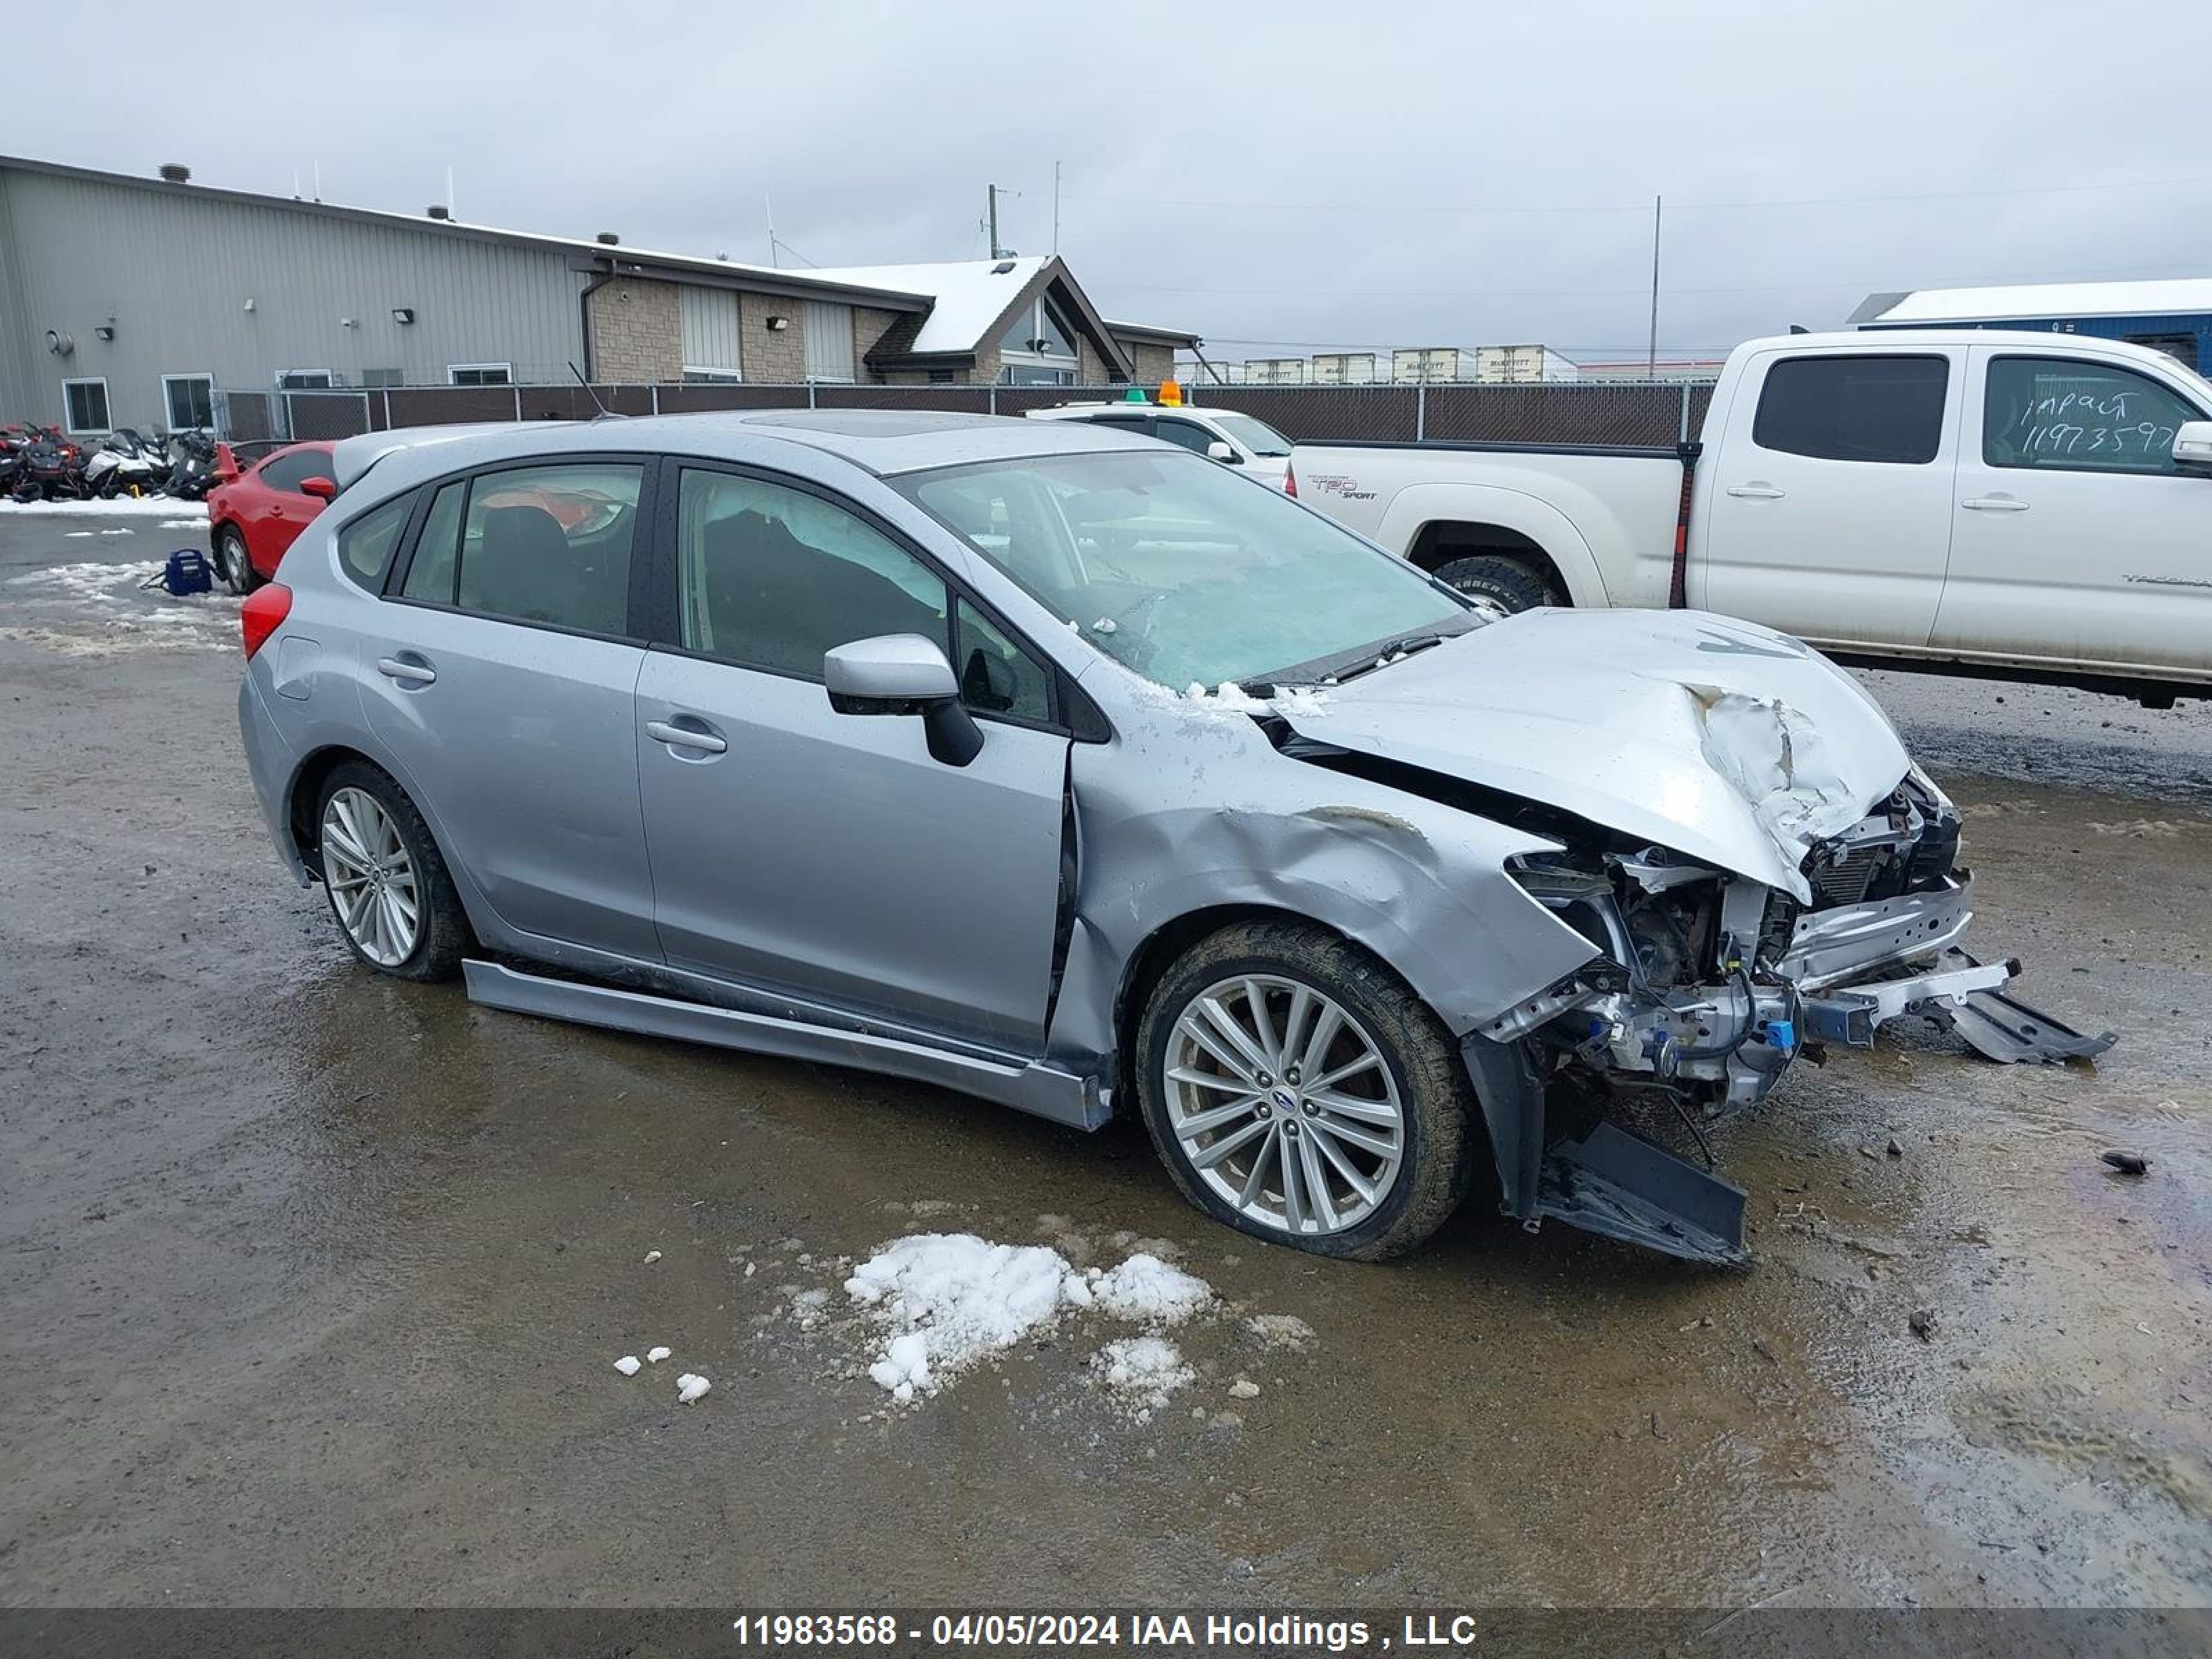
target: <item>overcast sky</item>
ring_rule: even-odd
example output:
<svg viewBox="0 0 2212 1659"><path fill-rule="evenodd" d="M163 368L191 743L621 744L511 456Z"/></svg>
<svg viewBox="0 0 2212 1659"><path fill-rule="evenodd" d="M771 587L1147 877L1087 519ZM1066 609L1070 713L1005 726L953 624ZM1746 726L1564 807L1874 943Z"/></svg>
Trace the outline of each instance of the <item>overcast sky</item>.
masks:
<svg viewBox="0 0 2212 1659"><path fill-rule="evenodd" d="M1445 4L932 0L877 4L538 3L512 9L382 0L369 7L240 14L234 27L167 6L38 7L12 20L0 150L129 172L180 159L203 183L285 193L319 177L325 200L414 212L442 198L450 165L463 220L764 261L769 197L787 262L841 264L980 258L985 185L1006 186L1001 237L1023 253L1053 246L1054 162L1062 163L1059 248L1106 316L1194 329L1224 359L1350 347L1543 342L1577 356L1641 356L1648 324L1652 196L1667 196L1660 324L1662 351L1712 350L1789 324L1836 325L1869 290L2014 281L2212 276L2212 5L2189 0L2141 9L2024 0L2008 4L1596 0Z"/></svg>

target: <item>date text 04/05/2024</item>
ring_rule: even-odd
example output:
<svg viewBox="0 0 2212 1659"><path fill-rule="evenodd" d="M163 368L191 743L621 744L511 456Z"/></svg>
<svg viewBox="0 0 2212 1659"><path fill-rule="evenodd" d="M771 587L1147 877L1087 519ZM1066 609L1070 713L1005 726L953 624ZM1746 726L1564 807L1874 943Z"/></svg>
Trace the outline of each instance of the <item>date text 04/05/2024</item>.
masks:
<svg viewBox="0 0 2212 1659"><path fill-rule="evenodd" d="M739 1646L866 1649L927 1641L938 1648L982 1650L1006 1647L1249 1649L1256 1646L1310 1648L1333 1652L1462 1648L1477 1639L1478 1623L1470 1614L1407 1613L1394 1635L1361 1619L1298 1614L1060 1613L1055 1612L937 1613L924 1620L887 1613L778 1613L746 1614L733 1620L732 1632Z"/></svg>

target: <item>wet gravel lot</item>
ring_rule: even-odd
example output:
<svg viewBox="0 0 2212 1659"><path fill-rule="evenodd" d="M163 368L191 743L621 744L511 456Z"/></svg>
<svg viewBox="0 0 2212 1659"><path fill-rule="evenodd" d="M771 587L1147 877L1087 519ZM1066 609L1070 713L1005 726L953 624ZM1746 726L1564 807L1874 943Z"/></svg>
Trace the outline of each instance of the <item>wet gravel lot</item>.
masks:
<svg viewBox="0 0 2212 1659"><path fill-rule="evenodd" d="M353 966L313 892L283 878L254 812L234 726L235 602L142 595L121 567L195 539L153 520L38 519L0 514L0 1325L10 1358L0 1410L0 1604L1287 1603L2200 1605L2212 1600L2212 711L1912 677L1869 676L1930 769L1963 804L1984 902L1978 946L2027 960L2024 995L2123 1042L2096 1068L2003 1069L1932 1033L1796 1072L1767 1107L1711 1132L1723 1166L1750 1191L1757 1266L1737 1274L1690 1269L1554 1229L1530 1237L1470 1209L1415 1260L1383 1268L1327 1264L1231 1236L1180 1204L1133 1127L1086 1136L930 1089L475 1011L455 988L394 984ZM884 1241L932 1229L1056 1247L1079 1267L1152 1249L1212 1285L1218 1302L1173 1333L1192 1377L1148 1410L1098 1386L1093 1356L1123 1329L1073 1316L908 1409L889 1409L842 1277ZM673 1358L624 1379L610 1362L658 1344ZM2154 1160L2141 1180L2099 1163L2117 1145ZM678 1405L678 1371L712 1377L705 1400Z"/></svg>

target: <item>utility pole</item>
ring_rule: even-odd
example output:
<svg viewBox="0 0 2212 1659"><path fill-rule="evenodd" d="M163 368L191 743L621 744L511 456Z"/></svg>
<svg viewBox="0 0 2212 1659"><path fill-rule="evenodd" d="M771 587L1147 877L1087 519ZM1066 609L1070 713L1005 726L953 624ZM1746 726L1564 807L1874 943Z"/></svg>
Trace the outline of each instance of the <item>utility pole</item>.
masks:
<svg viewBox="0 0 2212 1659"><path fill-rule="evenodd" d="M1052 251L1054 257L1057 257L1060 235L1060 215L1061 161L1056 160L1054 165L1054 180Z"/></svg>
<svg viewBox="0 0 2212 1659"><path fill-rule="evenodd" d="M990 184L987 186L988 200L988 222L991 259L995 262L1001 258L999 230L997 198L999 187Z"/></svg>
<svg viewBox="0 0 2212 1659"><path fill-rule="evenodd" d="M1664 198L1655 194L1650 314L1646 378L1656 380L1656 346L1658 326L1660 279L1661 234Z"/></svg>

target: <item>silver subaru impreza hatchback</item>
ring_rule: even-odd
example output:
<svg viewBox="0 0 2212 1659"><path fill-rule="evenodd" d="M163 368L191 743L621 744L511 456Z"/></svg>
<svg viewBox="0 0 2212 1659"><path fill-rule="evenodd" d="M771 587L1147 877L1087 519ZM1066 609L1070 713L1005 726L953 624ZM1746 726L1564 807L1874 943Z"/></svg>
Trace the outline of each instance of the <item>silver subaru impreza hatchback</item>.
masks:
<svg viewBox="0 0 2212 1659"><path fill-rule="evenodd" d="M375 970L418 981L465 975L469 997L494 1007L921 1079L1088 1129L1134 1109L1188 1198L1231 1227L1323 1254L1374 1259L1416 1245L1480 1182L1527 1227L1547 1217L1697 1261L1741 1260L1743 1192L1664 1141L1764 1097L1800 1055L1918 1010L2005 1060L2094 1049L1999 994L2011 970L1960 951L1972 909L1955 812L1855 681L1785 635L1701 613L1538 611L1498 620L1310 509L1200 457L1095 427L933 414L793 412L380 434L337 446L335 500L246 607L245 749L276 847L300 882L319 881L349 949Z"/></svg>

